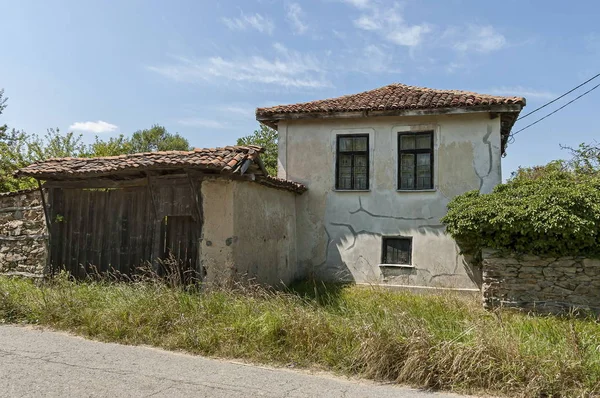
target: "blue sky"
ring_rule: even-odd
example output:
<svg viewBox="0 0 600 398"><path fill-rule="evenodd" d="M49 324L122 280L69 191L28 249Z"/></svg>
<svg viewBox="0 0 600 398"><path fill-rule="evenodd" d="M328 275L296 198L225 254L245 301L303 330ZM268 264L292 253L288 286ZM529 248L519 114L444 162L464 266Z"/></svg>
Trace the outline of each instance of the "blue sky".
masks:
<svg viewBox="0 0 600 398"><path fill-rule="evenodd" d="M51 126L83 133L86 141L141 129L157 123L186 136L194 146L210 147L230 144L258 127L253 115L256 107L326 98L368 90L394 82L434 88L471 90L490 94L525 95L529 111L600 72L600 29L597 22L600 6L597 1L505 1L499 2L455 0L436 1L334 0L157 1L149 0L93 1L0 1L3 29L0 83L10 101L0 121L32 133L42 133ZM540 164L567 155L558 145L572 145L600 138L597 116L600 94L600 89L517 136L502 164L505 178L520 165ZM517 124L517 128L537 119L533 116Z"/></svg>

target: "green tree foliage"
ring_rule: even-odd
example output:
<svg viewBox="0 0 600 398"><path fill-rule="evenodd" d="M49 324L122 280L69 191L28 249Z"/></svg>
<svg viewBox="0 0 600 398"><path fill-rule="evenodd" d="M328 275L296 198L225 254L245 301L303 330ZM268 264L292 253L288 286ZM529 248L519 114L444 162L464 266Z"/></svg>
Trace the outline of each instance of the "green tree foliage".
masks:
<svg viewBox="0 0 600 398"><path fill-rule="evenodd" d="M168 132L164 126L155 125L148 129L136 131L130 138L123 135L111 138L105 141L97 137L94 143L86 146L83 142L83 137L72 132L64 134L58 129L48 129L44 136L29 134L19 130L11 129L6 125L0 125L0 192L4 192L35 187L37 183L32 178L15 178L13 175L17 170L34 162L41 161L51 158L72 157L89 157L112 156L142 152L177 150L190 150L189 142L177 133L173 134ZM0 89L0 116L7 106L7 100L4 96L4 91Z"/></svg>
<svg viewBox="0 0 600 398"><path fill-rule="evenodd" d="M153 125L150 129L139 130L134 133L129 141L128 153L152 152L157 151L166 151L177 150L186 151L191 149L188 141L177 133L172 134L167 131L165 127L157 125Z"/></svg>
<svg viewBox="0 0 600 398"><path fill-rule="evenodd" d="M271 128L261 124L259 130L255 130L253 134L237 139L237 145L256 145L265 148L265 152L261 156L266 169L270 175L277 175L278 138L278 132Z"/></svg>
<svg viewBox="0 0 600 398"><path fill-rule="evenodd" d="M105 141L100 139L96 135L94 143L90 144L88 148L88 152L90 156L97 157L117 156L123 154L127 154L132 153L131 144L130 139L121 134L117 137L112 137Z"/></svg>
<svg viewBox="0 0 600 398"><path fill-rule="evenodd" d="M448 206L448 214L441 219L447 228L447 232L455 238L465 253L476 254L483 247L498 249L505 249L516 252L558 256L589 255L600 256L600 176L596 167L586 168L584 173L571 162L556 161L544 166L519 169L507 183L498 186L489 194L481 194L477 191L468 192L453 199Z"/></svg>

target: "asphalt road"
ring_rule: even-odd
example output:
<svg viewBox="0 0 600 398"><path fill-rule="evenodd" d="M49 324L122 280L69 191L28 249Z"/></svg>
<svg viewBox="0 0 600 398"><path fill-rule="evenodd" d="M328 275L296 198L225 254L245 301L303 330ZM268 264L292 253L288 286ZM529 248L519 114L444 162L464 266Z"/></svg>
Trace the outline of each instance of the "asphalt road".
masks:
<svg viewBox="0 0 600 398"><path fill-rule="evenodd" d="M26 327L0 326L0 397L268 397L349 397L459 398L452 394L436 394L395 386L356 381L324 375L290 370L269 368L211 359L145 347L137 347L91 341L61 333L40 330Z"/></svg>

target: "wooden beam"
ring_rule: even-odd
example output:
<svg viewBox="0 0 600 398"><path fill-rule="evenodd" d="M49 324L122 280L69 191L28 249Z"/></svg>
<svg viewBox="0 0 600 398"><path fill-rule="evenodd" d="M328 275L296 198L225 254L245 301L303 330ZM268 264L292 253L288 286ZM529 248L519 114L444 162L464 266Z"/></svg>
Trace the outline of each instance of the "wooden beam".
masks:
<svg viewBox="0 0 600 398"><path fill-rule="evenodd" d="M188 182L190 187L192 199L193 199L195 206L196 213L197 217L194 221L198 222L202 222L202 216L201 207L198 198L198 191L196 186L191 176L188 173Z"/></svg>
<svg viewBox="0 0 600 398"><path fill-rule="evenodd" d="M124 180L118 180L106 178L95 178L97 179L75 180L63 180L65 181L57 180L47 181L42 185L45 188L82 189L91 188L89 189L116 188L124 188L145 186L147 182L146 178L139 178Z"/></svg>
<svg viewBox="0 0 600 398"><path fill-rule="evenodd" d="M146 173L148 194L150 197L152 204L154 212L155 220L159 219L158 218L158 210L155 198L153 193L151 181L151 177L149 173Z"/></svg>

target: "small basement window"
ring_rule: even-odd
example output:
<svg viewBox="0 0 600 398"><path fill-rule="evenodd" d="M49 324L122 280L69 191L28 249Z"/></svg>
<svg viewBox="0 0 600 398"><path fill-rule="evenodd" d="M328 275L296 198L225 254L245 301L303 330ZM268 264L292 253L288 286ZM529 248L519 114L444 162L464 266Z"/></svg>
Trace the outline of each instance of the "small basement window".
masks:
<svg viewBox="0 0 600 398"><path fill-rule="evenodd" d="M382 264L384 265L412 265L412 238L408 237L383 237Z"/></svg>

